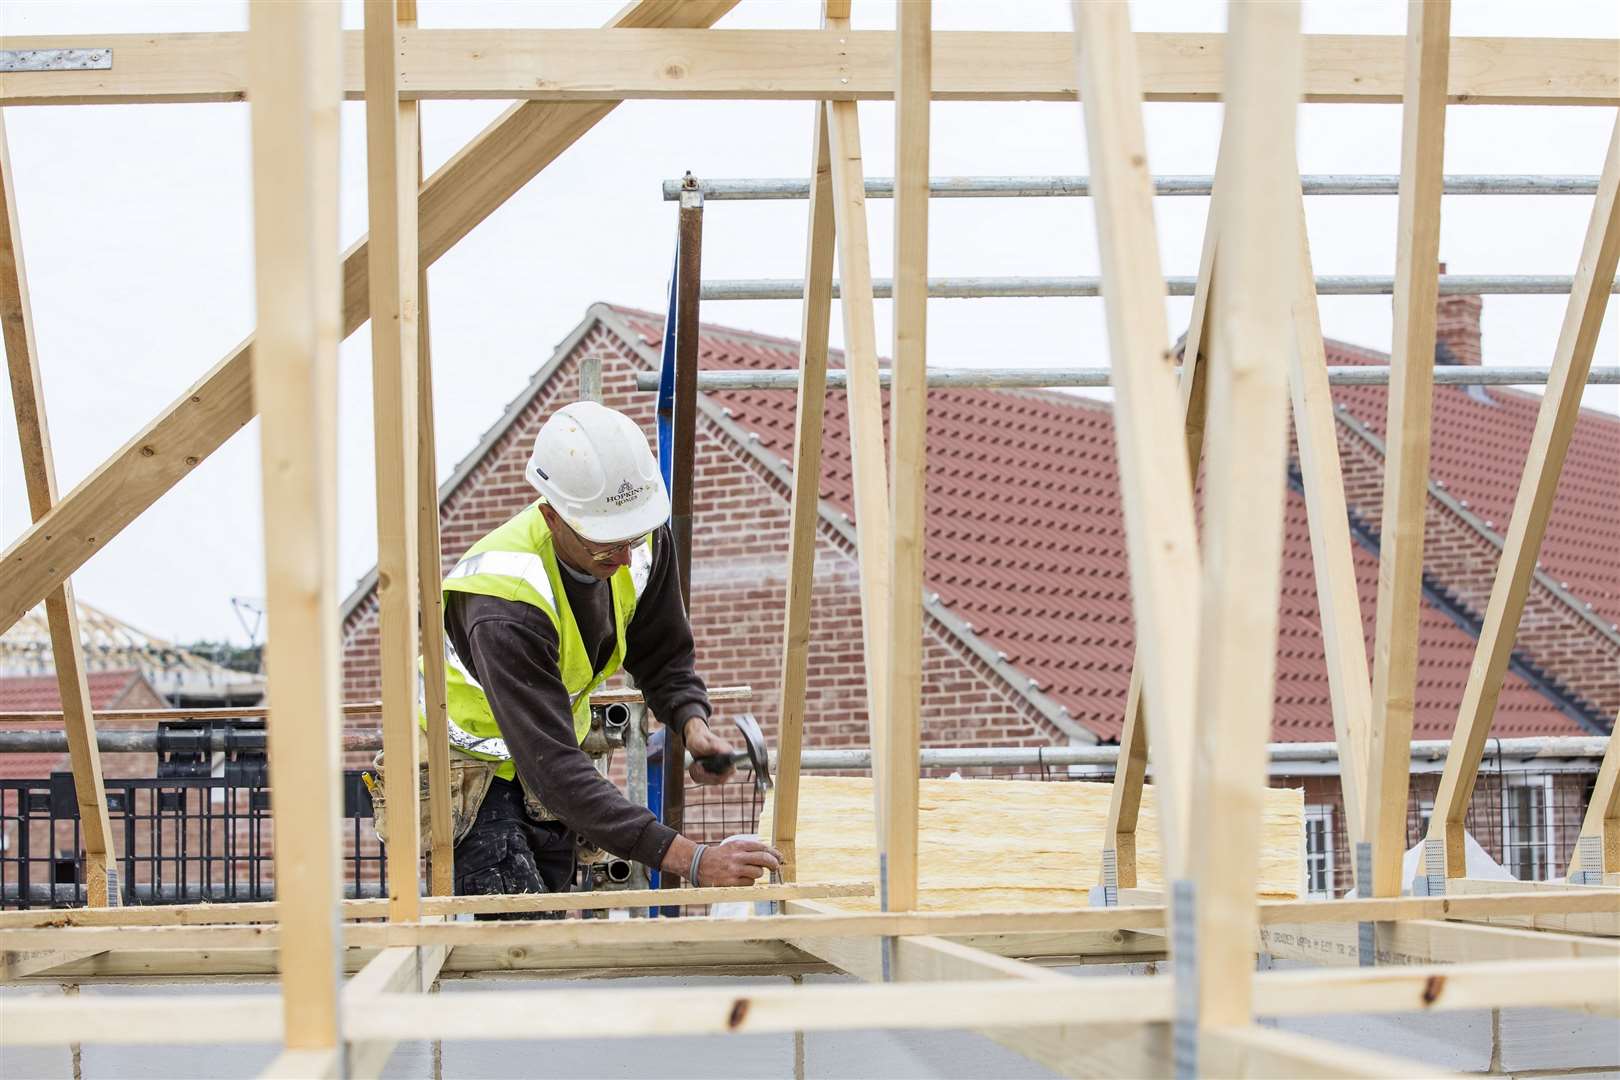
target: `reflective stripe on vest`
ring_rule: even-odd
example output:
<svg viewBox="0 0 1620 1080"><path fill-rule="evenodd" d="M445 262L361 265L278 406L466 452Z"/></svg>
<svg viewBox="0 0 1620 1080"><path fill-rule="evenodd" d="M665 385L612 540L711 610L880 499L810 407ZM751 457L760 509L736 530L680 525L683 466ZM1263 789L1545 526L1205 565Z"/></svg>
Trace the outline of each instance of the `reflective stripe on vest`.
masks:
<svg viewBox="0 0 1620 1080"><path fill-rule="evenodd" d="M569 694L576 738L582 743L590 728L589 694L622 665L626 628L650 579L653 537L631 549L630 563L610 577L616 637L612 654L601 672L594 671L568 604L550 534L535 503L476 543L444 580L445 592L459 591L527 603L545 612L558 633L558 671ZM496 774L511 780L515 775L510 753L482 686L462 662L447 637L445 654L450 743L459 749L483 759L504 761Z"/></svg>

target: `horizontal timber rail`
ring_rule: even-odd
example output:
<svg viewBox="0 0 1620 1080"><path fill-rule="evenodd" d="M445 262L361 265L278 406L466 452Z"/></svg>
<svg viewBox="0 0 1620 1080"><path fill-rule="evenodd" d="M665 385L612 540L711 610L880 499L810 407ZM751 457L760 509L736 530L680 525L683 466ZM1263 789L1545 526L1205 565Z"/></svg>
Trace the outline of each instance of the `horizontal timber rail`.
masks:
<svg viewBox="0 0 1620 1080"><path fill-rule="evenodd" d="M499 994L438 997L392 992L368 994L346 1015L344 1034L351 1041L622 1038L838 1030L1073 1026L1167 1021L1173 1015L1175 986L1172 977L1041 977L1000 979L994 995L985 995L983 982L890 983L862 986L524 990ZM1274 1017L1334 1013L1445 1011L1522 1005L1611 1009L1620 997L1620 962L1602 959L1549 962L1522 961L1258 973L1253 984L1255 1014ZM124 999L14 998L0 1014L0 1044L49 1045L88 1042L167 1044L280 1041L282 1012L263 996L214 994Z"/></svg>
<svg viewBox="0 0 1620 1080"><path fill-rule="evenodd" d="M799 939L920 935L950 936L1030 932L1164 930L1166 909L1158 905L1049 911L867 913L788 915L732 920L681 920L673 926L663 920L365 923L345 924L343 938L346 947L422 945L564 948L577 945ZM1576 892L1542 891L1453 896L1325 900L1264 901L1259 903L1260 923L1336 923L1422 919L1474 919L1506 916L1620 913L1620 890L1594 888ZM275 925L225 926L107 926L0 929L0 950L254 948L275 945L280 935Z"/></svg>
<svg viewBox="0 0 1620 1080"><path fill-rule="evenodd" d="M496 912L511 913L625 909L679 901L682 905L869 897L875 893L872 882L832 882L819 884L762 884L749 886L684 888L674 893L664 890L632 890L577 892L561 894L497 894L473 896L427 896L420 901L424 916L452 916ZM69 927L149 926L197 926L277 922L279 914L275 901L156 905L148 907L41 909L0 912L0 929L59 929ZM387 916L386 898L345 900L341 909L344 920L379 919Z"/></svg>
<svg viewBox="0 0 1620 1080"><path fill-rule="evenodd" d="M1102 279L1097 276L1059 277L930 277L927 290L930 298L1053 298L1102 296ZM1546 275L1447 275L1439 276L1439 295L1554 295L1571 293L1572 276ZM700 290L703 301L738 300L803 299L803 281L794 279L727 279L706 281ZM1367 275L1328 275L1315 278L1317 296L1362 295L1392 295L1394 277ZM1175 276L1164 279L1169 296L1195 296L1197 277ZM872 284L874 299L892 298L892 279L874 277ZM840 298L840 284L833 282L832 297ZM1611 286L1611 292L1620 292L1620 282Z"/></svg>
<svg viewBox="0 0 1620 1080"><path fill-rule="evenodd" d="M614 101L628 99L884 100L894 98L896 37L893 31L628 29L412 29L399 31L398 92L402 99L519 99L555 101ZM245 101L247 34L221 33L8 37L0 40L5 50L110 49L111 69L0 73L0 101L17 105ZM1620 103L1614 39L1457 37L1451 41L1447 99L1454 104L1543 104L1613 106ZM1074 101L1080 96L1072 32L941 32L932 38L932 97L938 100ZM1305 35L1303 101L1336 103L1399 103L1403 94L1404 37L1395 35ZM1225 35L1216 33L1135 33L1145 100L1216 102L1224 90ZM345 34L343 94L352 101L365 96L361 31Z"/></svg>
<svg viewBox="0 0 1620 1080"><path fill-rule="evenodd" d="M924 747L919 754L921 768L1115 766L1118 756L1118 746L1062 747ZM1538 737L1492 740L1485 759L1506 761L1602 759L1609 737L1582 737ZM0 730L0 753L65 753L68 745L63 731ZM801 752L801 770L850 770L871 768L870 749L812 749ZM1273 765L1335 762L1338 756L1337 744L1328 742L1271 743L1268 756ZM154 752L160 747L156 730L99 730L97 744L104 753ZM206 734L207 749L214 751L263 749L266 743L263 732L215 730ZM1451 746L1448 740L1423 740L1412 743L1411 760L1418 765L1442 763ZM342 744L345 751L377 750L383 746L379 728L345 730ZM740 751L733 756L740 765L747 762L746 754Z"/></svg>
<svg viewBox="0 0 1620 1080"><path fill-rule="evenodd" d="M927 383L930 388L1101 388L1110 386L1110 368L934 368L928 370ZM1462 365L1435 367L1434 382L1439 385L1545 385L1551 373L1548 368ZM754 390L796 390L800 382L797 371L708 371L699 372L697 389L711 391ZM1334 385L1388 385L1391 368L1387 365L1329 366L1329 382ZM1620 385L1620 367L1591 368L1586 382L1593 385ZM843 369L829 369L825 380L829 390L848 390L848 373ZM640 390L658 389L656 372L636 372L636 387ZM890 385L890 369L879 369L880 385Z"/></svg>
<svg viewBox="0 0 1620 1080"><path fill-rule="evenodd" d="M932 198L1000 198L1091 197L1090 176L1065 176L930 177L929 191ZM1594 175L1510 175L1464 174L1444 177L1444 193L1452 195L1595 195L1599 178ZM697 181L706 201L798 200L807 198L809 181L801 179L723 179ZM1304 195L1398 195L1398 175L1311 174L1300 177ZM1165 175L1152 178L1156 196L1210 196L1214 177L1210 175ZM865 180L866 198L893 198L894 180L886 177L870 177ZM683 180L664 180L661 187L664 201L679 200Z"/></svg>

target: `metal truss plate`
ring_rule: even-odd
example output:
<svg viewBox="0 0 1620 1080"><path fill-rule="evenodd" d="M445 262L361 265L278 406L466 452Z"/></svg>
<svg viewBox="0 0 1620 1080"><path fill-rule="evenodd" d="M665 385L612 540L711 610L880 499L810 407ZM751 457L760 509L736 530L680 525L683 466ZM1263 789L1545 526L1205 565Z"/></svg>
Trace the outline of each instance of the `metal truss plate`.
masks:
<svg viewBox="0 0 1620 1080"><path fill-rule="evenodd" d="M112 66L112 50L108 48L88 49L0 50L0 72L39 72L85 70L110 70Z"/></svg>

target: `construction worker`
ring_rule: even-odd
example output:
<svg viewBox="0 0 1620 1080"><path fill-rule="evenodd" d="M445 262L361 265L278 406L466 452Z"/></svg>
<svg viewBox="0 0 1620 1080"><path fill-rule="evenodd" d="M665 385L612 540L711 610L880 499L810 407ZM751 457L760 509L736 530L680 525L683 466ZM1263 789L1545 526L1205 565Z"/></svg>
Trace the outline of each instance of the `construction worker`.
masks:
<svg viewBox="0 0 1620 1080"><path fill-rule="evenodd" d="M495 766L495 775L469 830L455 847L455 889L458 894L564 892L572 886L576 833L607 852L707 886L746 885L780 865L777 851L753 840L706 846L679 835L600 774L580 745L590 728L589 694L623 666L634 678L654 716L681 733L694 757L730 756L733 748L707 725L711 710L704 683L694 670L693 637L683 604L669 520L670 503L647 441L633 420L600 404L584 401L564 406L547 419L537 436L525 475L542 497L474 544L443 583L451 747ZM715 773L695 762L690 775L700 784L721 784L733 770Z"/></svg>

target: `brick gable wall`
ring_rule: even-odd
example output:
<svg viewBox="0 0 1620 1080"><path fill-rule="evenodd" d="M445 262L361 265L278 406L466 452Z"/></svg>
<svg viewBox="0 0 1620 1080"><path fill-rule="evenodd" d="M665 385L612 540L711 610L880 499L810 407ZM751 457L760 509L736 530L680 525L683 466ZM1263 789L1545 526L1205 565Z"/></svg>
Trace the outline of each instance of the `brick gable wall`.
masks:
<svg viewBox="0 0 1620 1080"><path fill-rule="evenodd" d="M697 485L694 494L693 621L699 670L711 686L746 684L755 690L751 708L775 746L788 545L789 491L751 455L700 413L696 446ZM537 430L549 413L577 397L579 364L586 355L602 359L605 403L629 414L650 434L655 431L654 395L633 389L633 374L643 363L615 334L599 324L588 332L441 507L442 546L447 570L472 543L523 507L534 494L522 474ZM805 743L808 747L864 747L868 744L857 566L852 549L833 530L823 525L817 541ZM923 742L934 745L1050 745L1067 739L974 656L930 620L925 626ZM344 692L346 700L374 700L379 694L376 598L373 589L356 607L344 624Z"/></svg>

